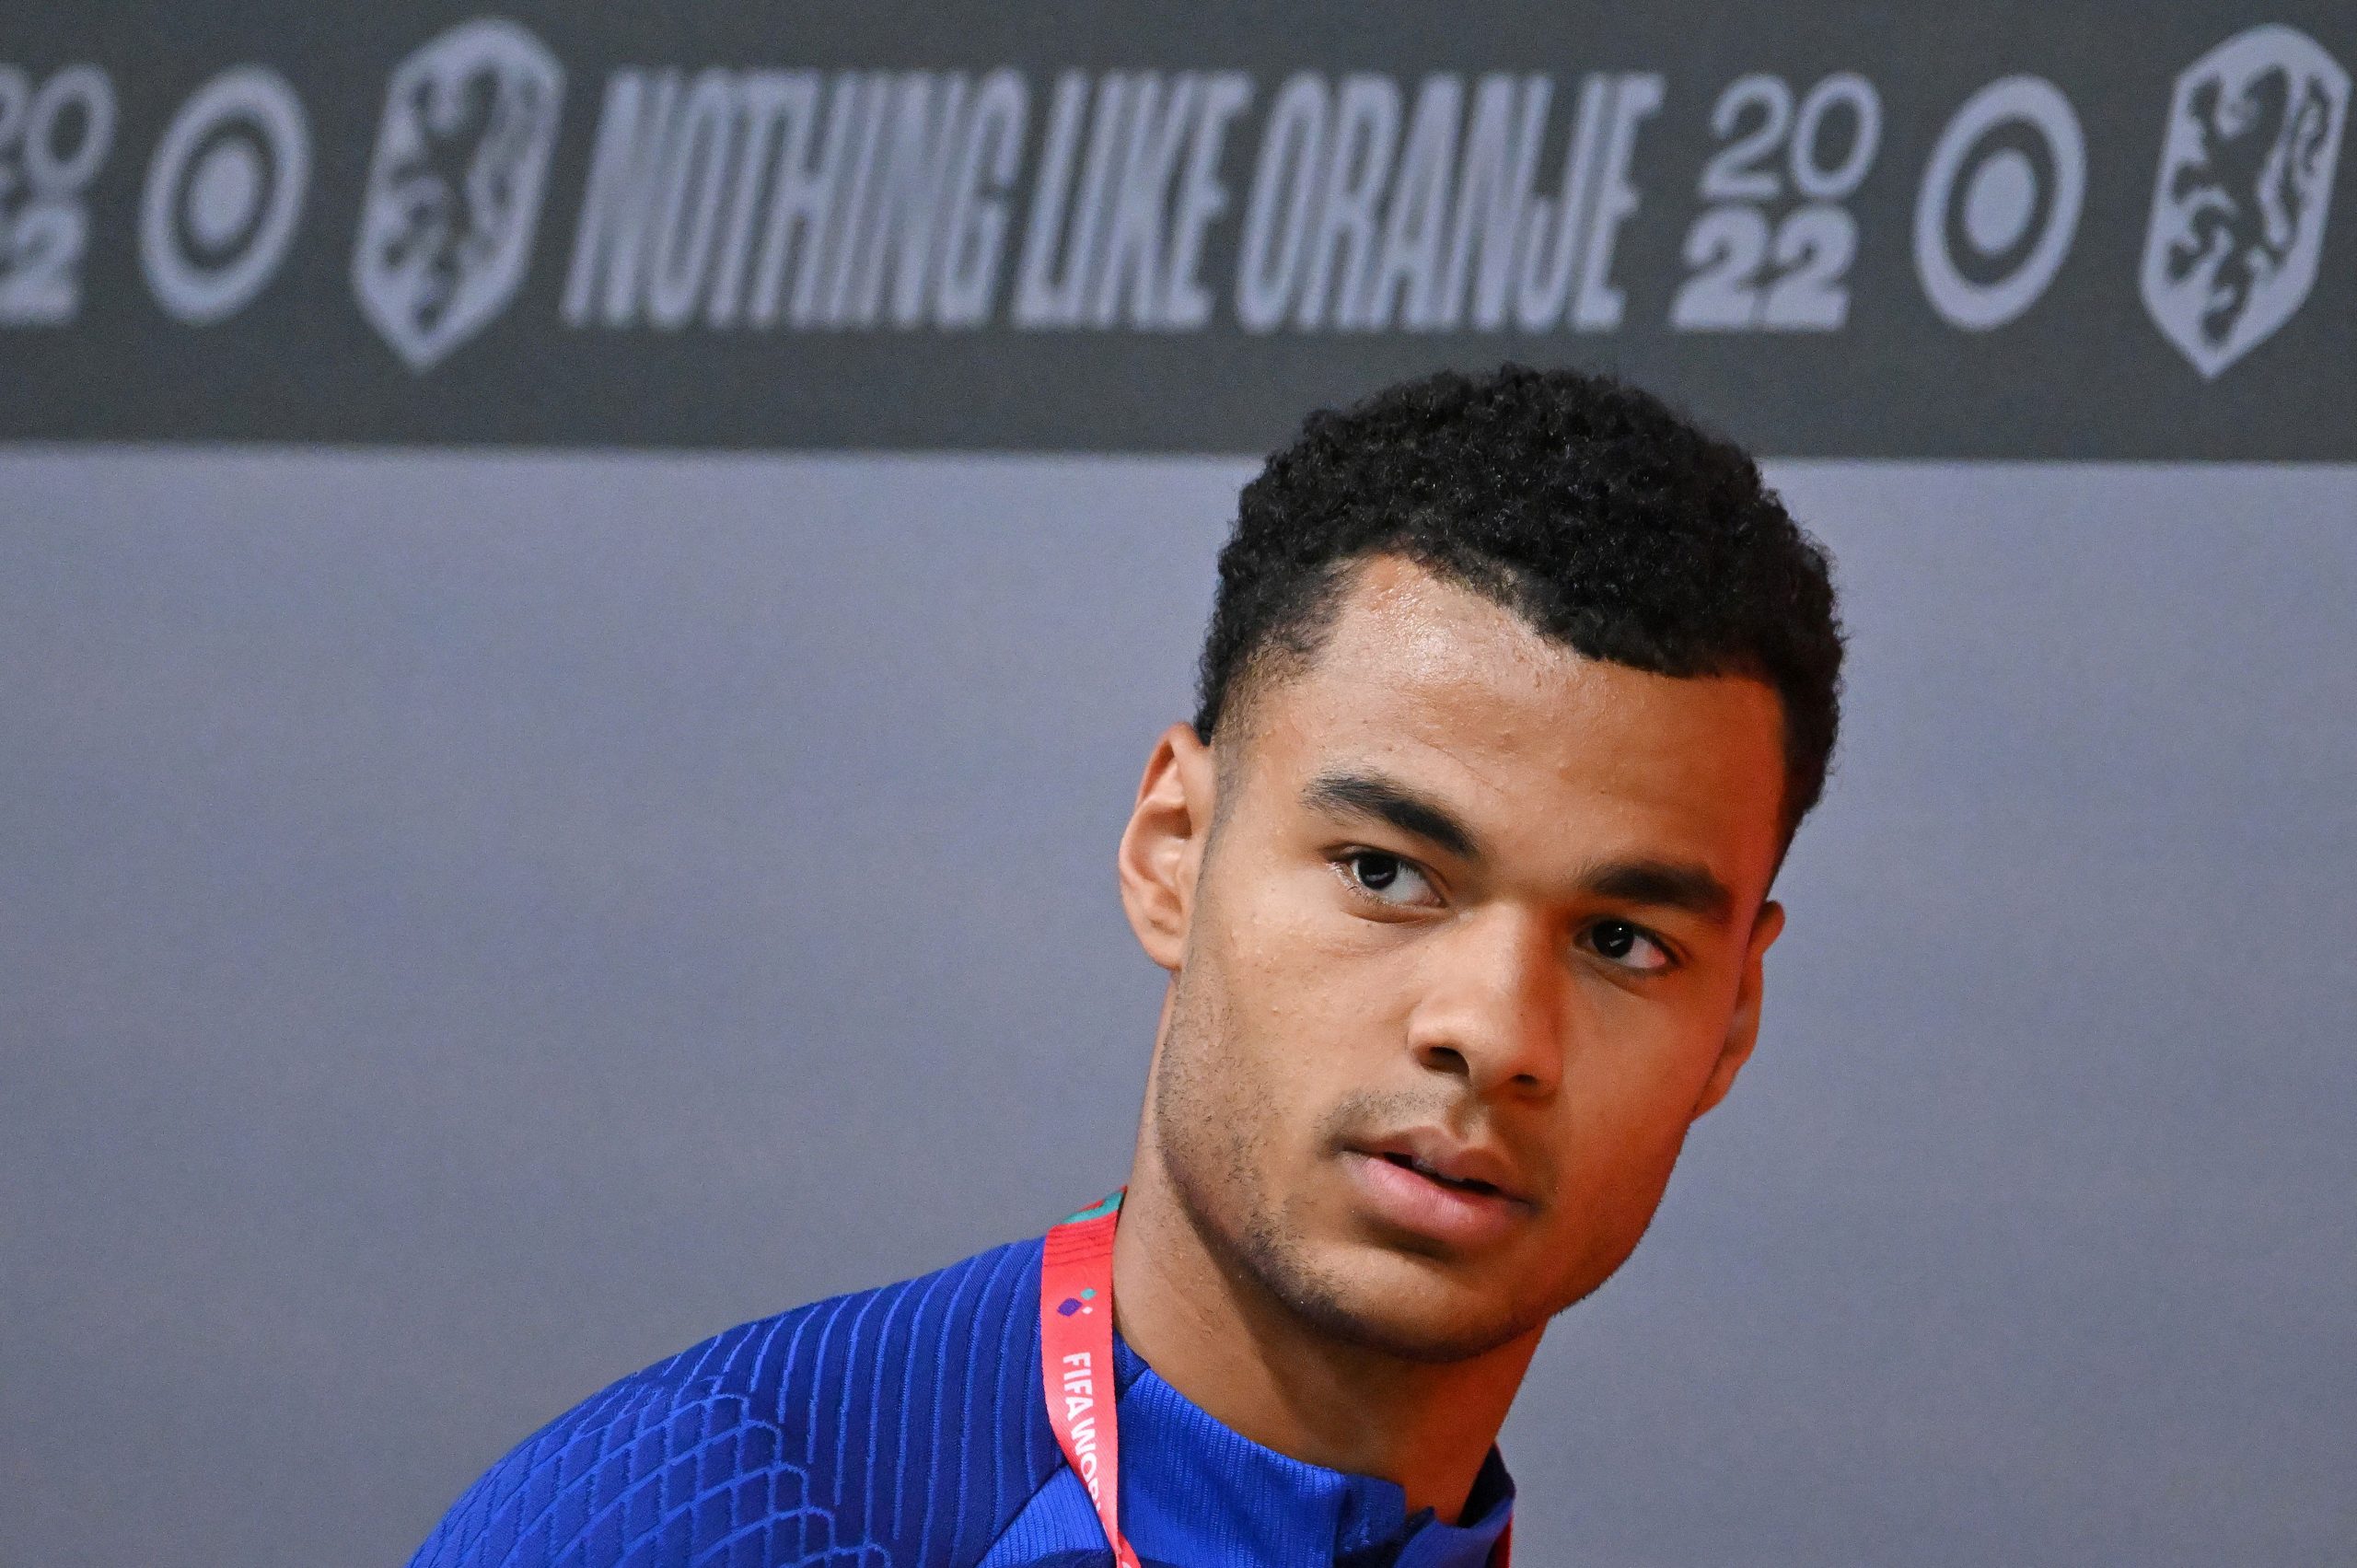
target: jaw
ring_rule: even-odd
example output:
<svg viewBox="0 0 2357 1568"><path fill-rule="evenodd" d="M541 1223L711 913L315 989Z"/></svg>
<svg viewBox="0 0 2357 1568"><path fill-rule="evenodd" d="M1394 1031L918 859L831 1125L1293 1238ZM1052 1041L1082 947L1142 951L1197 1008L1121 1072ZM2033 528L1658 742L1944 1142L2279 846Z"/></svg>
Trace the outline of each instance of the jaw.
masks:
<svg viewBox="0 0 2357 1568"><path fill-rule="evenodd" d="M1198 1312L1214 1296L1219 1315L1248 1325L1258 1341L1425 1365L1476 1359L1527 1338L1534 1348L1550 1311L1546 1302L1524 1300L1509 1282L1531 1237L1469 1258L1411 1235L1388 1233L1353 1212L1339 1172L1318 1170L1294 1186L1298 1197L1271 1203L1223 1204L1254 1184L1219 1179L1253 1168L1249 1147L1200 1146L1162 1121L1149 1092L1117 1248L1135 1234L1142 1251L1151 1240L1157 1287L1191 1296Z"/></svg>

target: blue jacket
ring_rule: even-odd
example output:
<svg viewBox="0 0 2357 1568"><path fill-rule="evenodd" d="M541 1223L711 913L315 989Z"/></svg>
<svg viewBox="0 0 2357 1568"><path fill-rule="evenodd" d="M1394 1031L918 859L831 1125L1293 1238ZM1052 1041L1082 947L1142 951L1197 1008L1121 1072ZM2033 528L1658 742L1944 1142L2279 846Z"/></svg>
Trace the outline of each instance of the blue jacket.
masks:
<svg viewBox="0 0 2357 1568"><path fill-rule="evenodd" d="M412 1559L411 1568L1110 1568L1111 1554L1086 1495L1061 1455L1042 1407L1038 1307L1040 1243L1036 1239L997 1249L915 1280L821 1302L734 1329L610 1387L526 1439L462 1496ZM1305 1464L1252 1443L1212 1420L1116 1342L1122 1529L1144 1560L1162 1565L1264 1564L1273 1568L1480 1568L1511 1513L1512 1485L1492 1451L1460 1527L1407 1514L1399 1486Z"/></svg>

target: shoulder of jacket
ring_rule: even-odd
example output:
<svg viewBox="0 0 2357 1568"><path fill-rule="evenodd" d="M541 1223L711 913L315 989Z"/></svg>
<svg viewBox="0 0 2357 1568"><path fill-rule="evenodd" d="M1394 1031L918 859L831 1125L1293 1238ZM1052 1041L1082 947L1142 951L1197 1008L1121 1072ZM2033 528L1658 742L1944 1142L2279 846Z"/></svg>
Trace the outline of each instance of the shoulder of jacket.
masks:
<svg viewBox="0 0 2357 1568"><path fill-rule="evenodd" d="M412 1561L412 1568L628 1568L685 1560L723 1545L765 1563L974 1562L1060 1461L1039 1407L1037 1310L1039 1244L1036 1238L998 1248L923 1276L808 1305L732 1329L613 1384L528 1436L464 1493Z"/></svg>

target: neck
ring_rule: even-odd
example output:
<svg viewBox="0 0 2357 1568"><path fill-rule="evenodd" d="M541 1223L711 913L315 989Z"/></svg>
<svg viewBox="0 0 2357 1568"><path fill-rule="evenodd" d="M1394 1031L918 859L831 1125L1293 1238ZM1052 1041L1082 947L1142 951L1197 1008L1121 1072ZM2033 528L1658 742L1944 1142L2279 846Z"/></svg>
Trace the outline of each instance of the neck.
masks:
<svg viewBox="0 0 2357 1568"><path fill-rule="evenodd" d="M1415 1362L1336 1338L1307 1322L1243 1272L1223 1267L1178 1199L1148 1128L1139 1145L1115 1240L1114 1300L1117 1324L1127 1342L1176 1389L1224 1425L1261 1445L1313 1465L1389 1480L1402 1487L1410 1512L1431 1506L1441 1519L1457 1523L1539 1340L1537 1331L1481 1356L1448 1364Z"/></svg>

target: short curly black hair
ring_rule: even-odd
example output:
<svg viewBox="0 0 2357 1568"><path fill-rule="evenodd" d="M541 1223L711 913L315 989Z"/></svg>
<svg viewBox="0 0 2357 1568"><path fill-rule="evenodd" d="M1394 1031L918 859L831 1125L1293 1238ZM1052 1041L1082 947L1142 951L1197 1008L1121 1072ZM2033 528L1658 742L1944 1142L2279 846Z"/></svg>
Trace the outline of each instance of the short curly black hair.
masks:
<svg viewBox="0 0 2357 1568"><path fill-rule="evenodd" d="M1792 518L1748 454L1642 390L1609 377L1508 364L1487 375L1444 372L1388 388L1344 411L1320 410L1242 491L1236 529L1219 556L1219 587L1202 658L1196 730L1205 743L1255 680L1299 668L1317 653L1356 563L1394 554L1487 597L1583 656L1674 677L1738 674L1764 680L1779 693L1784 717L1786 840L1820 796L1836 738L1843 645L1826 551Z"/></svg>

